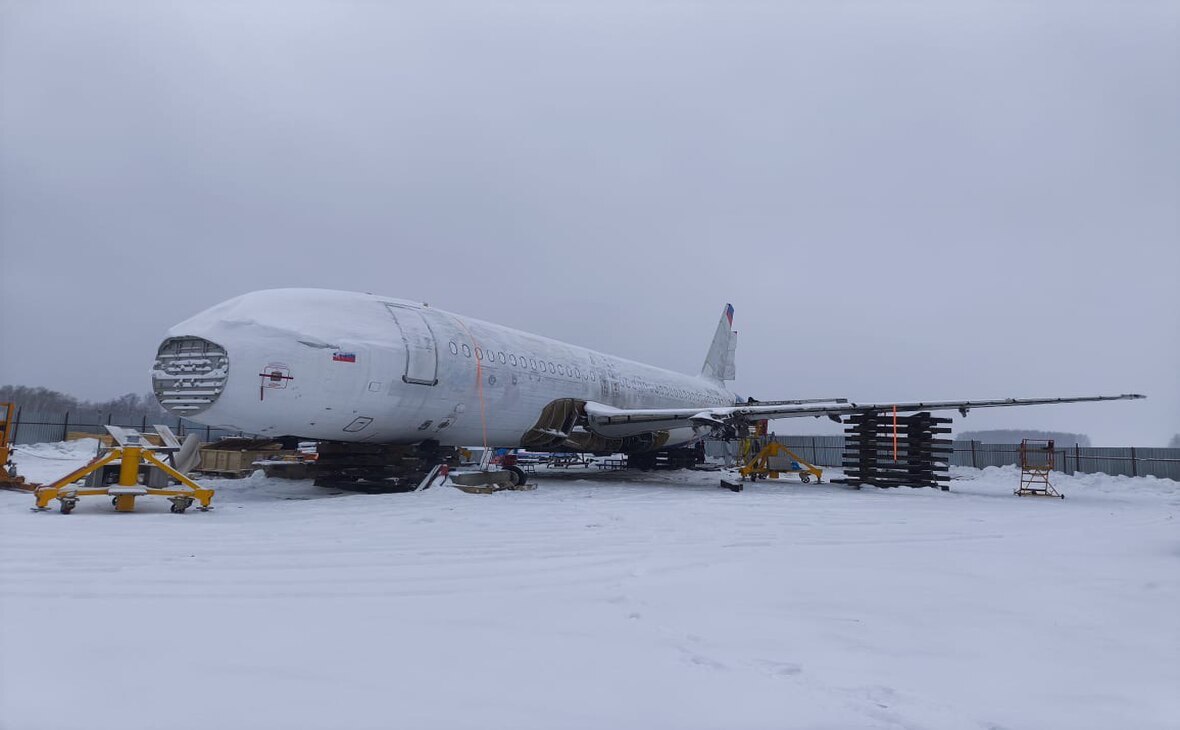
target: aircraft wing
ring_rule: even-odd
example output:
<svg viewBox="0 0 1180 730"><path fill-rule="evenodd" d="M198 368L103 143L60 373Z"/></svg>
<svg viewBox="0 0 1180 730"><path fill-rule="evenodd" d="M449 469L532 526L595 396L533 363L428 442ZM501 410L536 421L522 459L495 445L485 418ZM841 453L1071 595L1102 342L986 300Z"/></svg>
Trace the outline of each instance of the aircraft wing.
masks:
<svg viewBox="0 0 1180 730"><path fill-rule="evenodd" d="M725 407L650 409L621 409L594 402L586 402L585 412L590 429L605 436L624 435L639 432L698 426L732 427L748 421L812 416L827 416L837 421L842 416L866 412L891 412L896 408L898 413L944 410L958 410L964 417L969 410L976 408L1024 406L1066 403L1139 399L1146 398L1138 393L1117 395L1018 399L1014 398L970 401L940 401L893 403L860 403L836 402L822 405L796 404L790 402L744 404Z"/></svg>

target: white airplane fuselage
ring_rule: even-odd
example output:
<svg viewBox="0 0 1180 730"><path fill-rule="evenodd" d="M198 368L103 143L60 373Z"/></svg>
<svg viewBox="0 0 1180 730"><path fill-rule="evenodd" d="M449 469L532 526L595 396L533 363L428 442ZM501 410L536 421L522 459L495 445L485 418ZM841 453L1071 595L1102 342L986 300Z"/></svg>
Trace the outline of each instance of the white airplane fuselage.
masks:
<svg viewBox="0 0 1180 730"><path fill-rule="evenodd" d="M565 399L597 402L620 408L730 406L737 398L717 381L670 371L412 302L368 294L312 289L283 289L249 293L215 306L171 328L153 370L154 388L162 404L171 411L208 425L262 435L377 443L414 443L431 440L450 446L468 445L519 446L550 404ZM665 434L660 446L687 444L707 434L705 429L684 428Z"/></svg>

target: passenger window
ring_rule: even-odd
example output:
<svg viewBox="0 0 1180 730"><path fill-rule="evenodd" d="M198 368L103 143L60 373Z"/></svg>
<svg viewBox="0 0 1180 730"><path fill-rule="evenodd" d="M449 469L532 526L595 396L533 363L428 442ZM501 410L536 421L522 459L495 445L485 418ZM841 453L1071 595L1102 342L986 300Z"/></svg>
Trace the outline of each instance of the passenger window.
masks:
<svg viewBox="0 0 1180 730"><path fill-rule="evenodd" d="M481 348L477 346L475 349L475 354L477 359L482 360L483 358L483 352Z"/></svg>
<svg viewBox="0 0 1180 730"><path fill-rule="evenodd" d="M549 362L548 364L547 362L547 367L550 373L555 373L556 371L555 365L551 362Z"/></svg>
<svg viewBox="0 0 1180 730"><path fill-rule="evenodd" d="M513 366L517 366L518 362L517 357L515 354L510 354L509 357L510 365Z"/></svg>
<svg viewBox="0 0 1180 730"><path fill-rule="evenodd" d="M537 364L535 358L531 358L530 357L529 362L531 369L537 369Z"/></svg>
<svg viewBox="0 0 1180 730"><path fill-rule="evenodd" d="M468 344L463 344L462 349L465 357L470 358L472 353L470 348Z"/></svg>
<svg viewBox="0 0 1180 730"><path fill-rule="evenodd" d="M449 341L449 349L453 356L458 354L458 344L453 341Z"/></svg>
<svg viewBox="0 0 1180 730"><path fill-rule="evenodd" d="M506 356L504 352L501 351L497 353L498 360L502 364L506 362Z"/></svg>
<svg viewBox="0 0 1180 730"><path fill-rule="evenodd" d="M564 375L564 369L563 365L558 364L560 365L557 365L557 373L560 375Z"/></svg>

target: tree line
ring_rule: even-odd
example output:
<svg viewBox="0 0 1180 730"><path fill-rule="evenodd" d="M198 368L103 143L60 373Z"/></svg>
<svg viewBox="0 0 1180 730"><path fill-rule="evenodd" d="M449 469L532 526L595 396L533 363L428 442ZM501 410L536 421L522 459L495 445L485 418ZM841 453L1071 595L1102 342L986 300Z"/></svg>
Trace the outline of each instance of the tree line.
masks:
<svg viewBox="0 0 1180 730"><path fill-rule="evenodd" d="M97 412L110 417L112 422L135 423L146 418L150 421L168 418L169 414L160 407L153 393L148 392L143 394L129 393L104 401L86 401L56 390L46 388L3 384L0 388L0 402L11 402L25 412L60 413Z"/></svg>
<svg viewBox="0 0 1180 730"><path fill-rule="evenodd" d="M1048 431L1029 429L994 429L990 430L966 431L957 434L954 440L972 441L989 444L1018 444L1024 439L1053 440L1057 446L1072 446L1076 444L1082 447L1088 447L1092 444L1088 435L1079 433Z"/></svg>

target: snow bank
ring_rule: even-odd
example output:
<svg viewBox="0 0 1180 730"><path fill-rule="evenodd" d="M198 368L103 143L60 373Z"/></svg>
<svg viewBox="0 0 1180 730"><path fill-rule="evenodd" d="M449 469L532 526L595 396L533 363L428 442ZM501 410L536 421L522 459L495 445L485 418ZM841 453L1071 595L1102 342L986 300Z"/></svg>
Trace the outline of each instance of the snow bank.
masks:
<svg viewBox="0 0 1180 730"><path fill-rule="evenodd" d="M86 438L72 441L23 445L15 446L11 458L17 468L18 474L35 483L45 483L53 481L86 464L98 453L99 439Z"/></svg>

